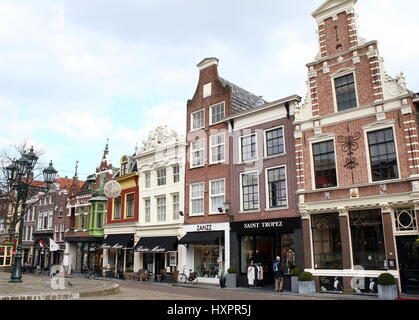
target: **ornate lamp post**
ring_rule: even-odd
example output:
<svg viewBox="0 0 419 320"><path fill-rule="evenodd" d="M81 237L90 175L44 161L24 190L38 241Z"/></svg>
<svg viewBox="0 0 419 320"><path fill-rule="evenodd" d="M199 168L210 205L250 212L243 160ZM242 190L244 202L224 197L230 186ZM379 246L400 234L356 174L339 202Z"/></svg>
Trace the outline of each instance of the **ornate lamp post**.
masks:
<svg viewBox="0 0 419 320"><path fill-rule="evenodd" d="M10 282L14 283L18 283L22 282L22 248L24 220L26 212L26 202L28 197L28 193L30 185L30 178L38 159L32 147L28 153L22 153L20 160L13 160L11 164L6 168L8 181L12 189L15 189L17 193L18 203L22 202L21 213L18 220L19 226L19 231L18 242L15 256L14 256ZM46 190L54 181L58 172L55 170L51 161L48 168L43 170L44 181L47 185Z"/></svg>

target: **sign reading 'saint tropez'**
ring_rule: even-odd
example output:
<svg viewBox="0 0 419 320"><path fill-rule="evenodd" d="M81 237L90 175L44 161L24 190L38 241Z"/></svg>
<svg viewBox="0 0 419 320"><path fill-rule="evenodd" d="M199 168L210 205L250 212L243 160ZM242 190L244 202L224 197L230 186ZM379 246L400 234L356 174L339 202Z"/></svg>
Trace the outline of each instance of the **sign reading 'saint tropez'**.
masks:
<svg viewBox="0 0 419 320"><path fill-rule="evenodd" d="M276 228L283 227L284 225L283 221L278 221L274 222L265 222L249 223L245 223L244 225L244 229L250 229L269 228Z"/></svg>

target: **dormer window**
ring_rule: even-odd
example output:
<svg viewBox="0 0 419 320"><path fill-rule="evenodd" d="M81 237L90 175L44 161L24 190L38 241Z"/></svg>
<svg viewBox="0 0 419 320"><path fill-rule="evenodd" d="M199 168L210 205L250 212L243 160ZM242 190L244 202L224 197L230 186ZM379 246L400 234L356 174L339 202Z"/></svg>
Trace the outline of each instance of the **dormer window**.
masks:
<svg viewBox="0 0 419 320"><path fill-rule="evenodd" d="M127 157L123 157L121 160L121 176L124 176L128 174L129 172L129 162Z"/></svg>
<svg viewBox="0 0 419 320"><path fill-rule="evenodd" d="M203 86L203 98L206 98L211 96L212 92L212 84L211 82Z"/></svg>

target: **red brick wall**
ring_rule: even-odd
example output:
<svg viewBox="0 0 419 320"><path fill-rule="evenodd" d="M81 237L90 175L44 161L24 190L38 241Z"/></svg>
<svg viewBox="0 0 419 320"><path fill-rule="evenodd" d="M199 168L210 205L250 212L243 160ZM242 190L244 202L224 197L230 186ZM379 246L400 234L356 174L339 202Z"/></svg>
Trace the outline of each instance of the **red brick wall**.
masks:
<svg viewBox="0 0 419 320"><path fill-rule="evenodd" d="M210 145L209 136L216 133L221 130L227 132L229 126L224 123L210 126L210 106L225 101L225 112L226 116L231 115L231 90L224 88L219 80L217 66L213 65L200 71L198 85L196 91L192 100L188 101L187 112L187 136L185 184L185 224L191 224L224 222L228 221L227 215L209 215L209 181L224 178L226 179L226 200L231 199L230 190L230 167L226 151L226 164L209 165L209 154ZM193 217L189 216L190 208L190 184L205 182L204 209L204 216ZM206 165L203 167L191 169L191 159L190 154L191 142L199 139L205 137ZM196 131L191 131L191 113L205 108L205 129ZM210 97L203 98L203 86L212 81L212 93ZM228 135L226 132L226 150L228 150Z"/></svg>

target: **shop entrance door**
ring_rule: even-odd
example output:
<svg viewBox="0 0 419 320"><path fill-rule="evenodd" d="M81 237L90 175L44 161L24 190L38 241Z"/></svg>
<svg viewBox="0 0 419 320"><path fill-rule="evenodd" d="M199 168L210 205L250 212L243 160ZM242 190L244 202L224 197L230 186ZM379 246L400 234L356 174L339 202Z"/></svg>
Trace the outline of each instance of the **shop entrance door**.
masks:
<svg viewBox="0 0 419 320"><path fill-rule="evenodd" d="M156 253L155 256L155 274L157 275L161 274L161 270L165 269L165 254L163 253Z"/></svg>
<svg viewBox="0 0 419 320"><path fill-rule="evenodd" d="M419 246L417 241L418 237L414 236L413 237L407 236L409 237L397 237L397 242L399 265L401 281L401 289L403 293L412 294L419 294Z"/></svg>

